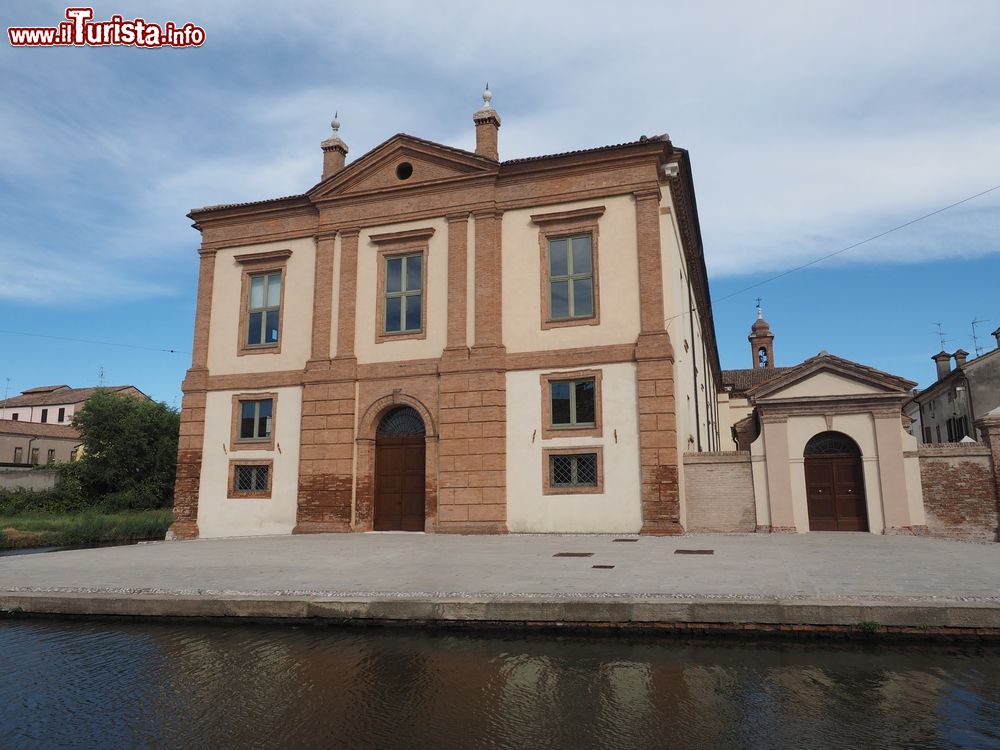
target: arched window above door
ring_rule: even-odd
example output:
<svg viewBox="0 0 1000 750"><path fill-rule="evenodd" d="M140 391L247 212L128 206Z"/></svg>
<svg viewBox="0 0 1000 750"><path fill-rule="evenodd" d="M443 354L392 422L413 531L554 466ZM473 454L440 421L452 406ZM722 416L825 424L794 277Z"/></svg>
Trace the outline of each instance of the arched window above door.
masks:
<svg viewBox="0 0 1000 750"><path fill-rule="evenodd" d="M861 451L855 441L842 433L830 431L817 434L809 440L804 449L804 456L838 456L861 457Z"/></svg>
<svg viewBox="0 0 1000 750"><path fill-rule="evenodd" d="M380 422L376 434L387 436L392 435L425 434L425 425L420 415L413 407L404 406L392 410L385 415Z"/></svg>

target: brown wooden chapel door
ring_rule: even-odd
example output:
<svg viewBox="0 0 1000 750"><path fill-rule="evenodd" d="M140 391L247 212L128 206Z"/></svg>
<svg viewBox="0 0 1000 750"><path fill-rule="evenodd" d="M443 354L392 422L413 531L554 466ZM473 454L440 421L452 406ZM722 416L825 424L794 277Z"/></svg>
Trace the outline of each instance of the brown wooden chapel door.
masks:
<svg viewBox="0 0 1000 750"><path fill-rule="evenodd" d="M810 531L865 531L869 530L860 451L850 438L833 432L817 435L807 444L804 464Z"/></svg>
<svg viewBox="0 0 1000 750"><path fill-rule="evenodd" d="M425 520L425 439L422 420L413 408L405 407L391 412L383 419L376 436L375 467L374 518L373 529L381 531L390 530L423 531Z"/></svg>

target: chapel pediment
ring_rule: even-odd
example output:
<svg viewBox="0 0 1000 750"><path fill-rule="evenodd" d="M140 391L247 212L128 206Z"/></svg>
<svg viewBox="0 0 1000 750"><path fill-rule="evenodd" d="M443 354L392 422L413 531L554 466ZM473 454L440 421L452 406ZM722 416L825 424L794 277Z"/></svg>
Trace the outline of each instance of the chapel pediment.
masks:
<svg viewBox="0 0 1000 750"><path fill-rule="evenodd" d="M809 359L795 367L789 368L779 376L752 388L747 392L758 402L771 399L813 399L854 397L907 393L916 385L911 381L852 361L824 353Z"/></svg>
<svg viewBox="0 0 1000 750"><path fill-rule="evenodd" d="M309 191L310 199L316 200L403 190L417 186L441 184L494 174L498 171L498 163L473 153L399 133L322 182Z"/></svg>

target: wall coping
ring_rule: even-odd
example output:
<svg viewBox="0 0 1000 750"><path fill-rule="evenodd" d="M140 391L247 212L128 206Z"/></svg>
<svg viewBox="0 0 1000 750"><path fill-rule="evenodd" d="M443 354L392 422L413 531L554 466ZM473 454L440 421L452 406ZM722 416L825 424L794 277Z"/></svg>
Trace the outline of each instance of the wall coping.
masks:
<svg viewBox="0 0 1000 750"><path fill-rule="evenodd" d="M730 463L749 463L751 460L751 455L749 451L719 451L717 452L693 452L684 454L683 458L684 464L707 464Z"/></svg>
<svg viewBox="0 0 1000 750"><path fill-rule="evenodd" d="M932 446L926 445L922 445L918 447L917 454L919 458L929 457L972 456L980 456L987 457L991 456L991 452L988 446L979 443L973 444L965 444L953 443L955 444L937 445Z"/></svg>

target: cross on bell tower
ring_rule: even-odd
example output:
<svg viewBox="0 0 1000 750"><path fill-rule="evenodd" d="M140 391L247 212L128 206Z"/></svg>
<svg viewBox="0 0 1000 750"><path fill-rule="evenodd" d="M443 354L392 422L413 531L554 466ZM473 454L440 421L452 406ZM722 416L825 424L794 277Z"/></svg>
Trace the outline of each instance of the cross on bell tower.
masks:
<svg viewBox="0 0 1000 750"><path fill-rule="evenodd" d="M774 368L773 341L774 335L770 330L769 324L762 317L761 298L757 297L757 318L752 327L748 340L751 345L754 368Z"/></svg>

